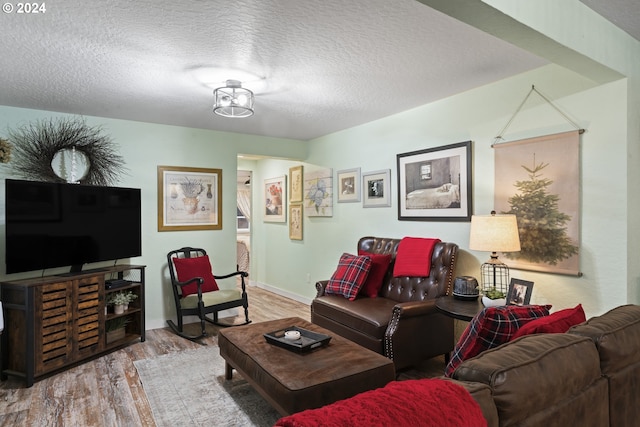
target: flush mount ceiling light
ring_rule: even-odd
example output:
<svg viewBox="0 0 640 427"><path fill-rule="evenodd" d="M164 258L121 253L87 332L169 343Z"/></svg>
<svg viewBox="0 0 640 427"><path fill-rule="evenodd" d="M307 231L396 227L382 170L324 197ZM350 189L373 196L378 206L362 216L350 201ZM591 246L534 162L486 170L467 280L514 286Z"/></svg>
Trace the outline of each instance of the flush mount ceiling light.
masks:
<svg viewBox="0 0 640 427"><path fill-rule="evenodd" d="M252 116L254 112L254 96L253 92L242 87L240 81L236 80L226 80L226 87L221 87L214 90L214 106L213 111L220 116L234 118L242 118Z"/></svg>

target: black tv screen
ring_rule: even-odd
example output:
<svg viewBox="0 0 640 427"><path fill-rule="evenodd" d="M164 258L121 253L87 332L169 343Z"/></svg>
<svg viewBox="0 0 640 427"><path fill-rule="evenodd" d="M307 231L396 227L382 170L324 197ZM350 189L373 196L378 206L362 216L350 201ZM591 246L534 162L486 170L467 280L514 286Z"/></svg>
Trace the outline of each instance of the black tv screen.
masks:
<svg viewBox="0 0 640 427"><path fill-rule="evenodd" d="M7 274L69 266L71 272L79 271L83 264L141 256L141 189L93 186L73 184L29 181L6 179L5 186L6 237L5 256Z"/></svg>

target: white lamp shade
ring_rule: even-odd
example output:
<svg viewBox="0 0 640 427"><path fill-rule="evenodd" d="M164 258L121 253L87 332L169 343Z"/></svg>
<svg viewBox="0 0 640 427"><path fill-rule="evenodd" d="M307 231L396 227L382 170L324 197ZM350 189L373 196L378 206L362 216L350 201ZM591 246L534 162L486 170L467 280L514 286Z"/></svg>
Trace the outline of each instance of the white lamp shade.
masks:
<svg viewBox="0 0 640 427"><path fill-rule="evenodd" d="M471 219L470 240L469 246L471 250L494 252L516 252L521 250L516 215L473 215Z"/></svg>

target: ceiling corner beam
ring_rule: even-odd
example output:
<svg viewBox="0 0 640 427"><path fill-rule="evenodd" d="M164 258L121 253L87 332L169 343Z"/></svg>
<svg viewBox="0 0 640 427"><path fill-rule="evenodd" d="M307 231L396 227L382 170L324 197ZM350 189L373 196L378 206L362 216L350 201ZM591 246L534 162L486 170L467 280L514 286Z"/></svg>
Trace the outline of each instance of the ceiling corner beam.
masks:
<svg viewBox="0 0 640 427"><path fill-rule="evenodd" d="M620 73L568 47L517 20L480 0L416 0L449 16L505 41L542 58L582 75L598 84L602 84L617 80L625 76Z"/></svg>

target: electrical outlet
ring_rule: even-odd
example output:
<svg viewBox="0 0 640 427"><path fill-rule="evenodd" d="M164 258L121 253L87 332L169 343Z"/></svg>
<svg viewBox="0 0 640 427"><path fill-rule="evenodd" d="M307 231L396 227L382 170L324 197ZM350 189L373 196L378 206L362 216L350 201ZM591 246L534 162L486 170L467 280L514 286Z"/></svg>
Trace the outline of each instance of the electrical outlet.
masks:
<svg viewBox="0 0 640 427"><path fill-rule="evenodd" d="M310 283L311 280L310 273L307 273L306 279L306 283Z"/></svg>

